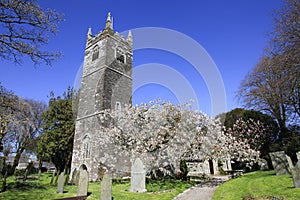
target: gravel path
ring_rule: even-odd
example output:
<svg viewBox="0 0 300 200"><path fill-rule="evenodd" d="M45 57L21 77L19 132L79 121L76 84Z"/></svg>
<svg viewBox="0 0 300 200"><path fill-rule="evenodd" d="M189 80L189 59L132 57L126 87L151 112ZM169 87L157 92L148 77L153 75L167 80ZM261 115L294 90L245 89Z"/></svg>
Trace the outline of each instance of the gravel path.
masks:
<svg viewBox="0 0 300 200"><path fill-rule="evenodd" d="M228 176L219 176L214 178L208 182L204 182L190 188L185 191L173 199L175 200L211 200L213 196L214 192L217 187L223 183L228 180Z"/></svg>

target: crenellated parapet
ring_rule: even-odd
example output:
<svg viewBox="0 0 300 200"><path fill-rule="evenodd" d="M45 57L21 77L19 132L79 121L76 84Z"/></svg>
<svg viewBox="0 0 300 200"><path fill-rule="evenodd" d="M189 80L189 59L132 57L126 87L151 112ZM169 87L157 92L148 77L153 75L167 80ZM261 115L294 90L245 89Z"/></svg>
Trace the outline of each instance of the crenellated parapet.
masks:
<svg viewBox="0 0 300 200"><path fill-rule="evenodd" d="M123 35L122 35L119 33L114 31L110 13L108 13L108 18L107 16L106 24L104 30L103 30L99 32L95 35L92 34L92 32L91 28L88 29L86 45L86 49L87 49L94 45L101 40L106 39L104 38L109 37L113 39L122 46L127 46L131 49L128 50L132 49L132 35L130 30L126 39Z"/></svg>

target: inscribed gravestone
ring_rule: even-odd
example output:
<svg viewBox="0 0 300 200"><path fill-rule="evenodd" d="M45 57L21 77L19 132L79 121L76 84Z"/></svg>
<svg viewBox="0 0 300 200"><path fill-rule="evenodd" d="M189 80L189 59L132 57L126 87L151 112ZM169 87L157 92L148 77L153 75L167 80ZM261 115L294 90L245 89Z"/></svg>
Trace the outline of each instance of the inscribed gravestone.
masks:
<svg viewBox="0 0 300 200"><path fill-rule="evenodd" d="M285 155L284 151L280 151L276 152L273 152L269 154L271 158L272 164L276 173L276 175L281 175L290 174L289 165L289 163L286 154Z"/></svg>
<svg viewBox="0 0 300 200"><path fill-rule="evenodd" d="M138 158L137 158L132 166L131 173L131 186L129 191L134 192L144 192L146 191L145 184L145 170L142 161Z"/></svg>
<svg viewBox="0 0 300 200"><path fill-rule="evenodd" d="M87 170L80 170L79 174L78 189L77 196L87 196L88 188L88 183L89 179L88 178L88 174Z"/></svg>
<svg viewBox="0 0 300 200"><path fill-rule="evenodd" d="M112 198L112 180L109 174L105 174L103 177L101 184L100 200L111 200Z"/></svg>
<svg viewBox="0 0 300 200"><path fill-rule="evenodd" d="M64 190L64 186L65 182L64 173L61 173L59 176L58 180L57 189L57 193L62 194Z"/></svg>

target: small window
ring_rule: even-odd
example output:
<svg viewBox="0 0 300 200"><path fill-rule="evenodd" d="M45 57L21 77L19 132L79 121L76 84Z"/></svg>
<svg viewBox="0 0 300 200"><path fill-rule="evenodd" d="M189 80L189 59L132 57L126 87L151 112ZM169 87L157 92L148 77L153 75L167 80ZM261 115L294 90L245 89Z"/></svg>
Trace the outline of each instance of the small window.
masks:
<svg viewBox="0 0 300 200"><path fill-rule="evenodd" d="M125 63L124 60L124 55L118 55L117 60L121 63Z"/></svg>
<svg viewBox="0 0 300 200"><path fill-rule="evenodd" d="M100 47L96 46L93 48L92 61L93 61L99 58L99 48Z"/></svg>
<svg viewBox="0 0 300 200"><path fill-rule="evenodd" d="M89 143L87 142L85 143L84 144L84 158L89 158L90 156L90 152Z"/></svg>
<svg viewBox="0 0 300 200"><path fill-rule="evenodd" d="M115 105L115 110L121 110L121 103L117 101Z"/></svg>
<svg viewBox="0 0 300 200"><path fill-rule="evenodd" d="M116 54L115 55L118 62L122 63L126 63L126 60L125 55L121 50L117 49L116 50Z"/></svg>

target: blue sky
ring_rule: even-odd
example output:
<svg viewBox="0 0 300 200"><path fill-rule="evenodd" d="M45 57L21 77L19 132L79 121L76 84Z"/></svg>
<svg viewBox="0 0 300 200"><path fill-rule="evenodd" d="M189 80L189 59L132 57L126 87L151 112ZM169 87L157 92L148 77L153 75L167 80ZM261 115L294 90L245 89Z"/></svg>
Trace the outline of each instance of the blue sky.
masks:
<svg viewBox="0 0 300 200"><path fill-rule="evenodd" d="M50 38L50 43L45 48L63 53L63 57L55 61L52 67L43 65L35 67L31 62L25 59L21 67L7 61L0 61L1 68L0 81L4 86L25 98L31 98L48 102L49 91L54 91L56 95L62 94L68 86L72 86L79 68L83 62L86 35L88 28L92 28L94 34L104 29L107 12L111 12L114 20L114 29L119 32L142 27L158 27L170 29L186 35L194 40L204 48L216 65L223 80L226 93L227 111L240 106L235 98L235 94L242 79L255 65L261 56L268 40L267 34L273 27L272 17L274 9L280 8L283 4L283 0L228 0L224 1L218 0L188 0L182 1L172 0L155 0L147 1L133 0L121 1L111 0L107 1L101 0L83 0L45 1L39 0L40 5L45 8L49 7L63 13L65 20L59 24L59 31L57 35ZM168 66L178 72L189 81L198 98L200 109L211 115L211 101L207 86L202 78L188 61L173 53L157 49L142 49L134 52L134 67L149 63L157 63ZM173 90L157 84L147 84L135 91L133 98L134 104L159 98L178 103ZM177 79L170 83L175 87L180 86Z"/></svg>

